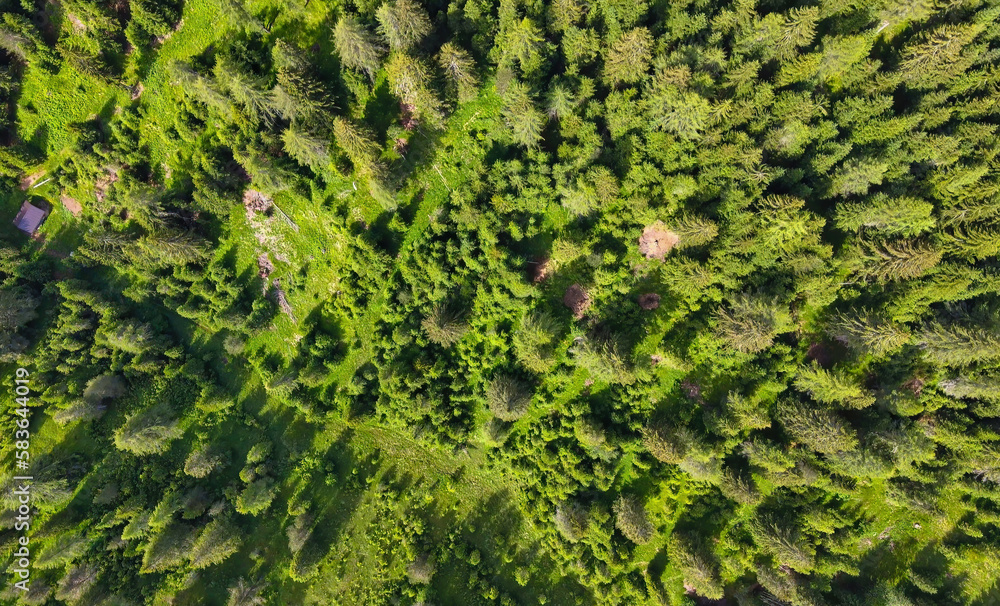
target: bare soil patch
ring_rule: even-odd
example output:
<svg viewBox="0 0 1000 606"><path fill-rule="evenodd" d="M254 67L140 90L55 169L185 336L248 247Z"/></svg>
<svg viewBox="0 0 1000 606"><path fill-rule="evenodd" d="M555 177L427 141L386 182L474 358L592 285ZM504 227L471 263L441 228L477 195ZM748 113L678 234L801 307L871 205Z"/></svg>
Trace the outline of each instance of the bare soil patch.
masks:
<svg viewBox="0 0 1000 606"><path fill-rule="evenodd" d="M654 310L658 308L661 300L660 295L653 293L647 293L639 296L638 301L641 308L645 310Z"/></svg>
<svg viewBox="0 0 1000 606"><path fill-rule="evenodd" d="M30 175L22 178L20 184L20 188L25 191L32 187L45 173L45 171L40 171Z"/></svg>
<svg viewBox="0 0 1000 606"><path fill-rule="evenodd" d="M82 214L82 205L75 199L62 193L60 196L60 200L63 205L73 216L78 217Z"/></svg>
<svg viewBox="0 0 1000 606"><path fill-rule="evenodd" d="M563 302L573 313L575 318L581 319L589 308L592 302L590 296L580 284L574 284L568 288L564 296Z"/></svg>
<svg viewBox="0 0 1000 606"><path fill-rule="evenodd" d="M667 228L661 221L657 221L644 229L643 233L639 238L638 243L640 252L648 259L656 258L662 261L669 252L679 242L679 236L675 233Z"/></svg>

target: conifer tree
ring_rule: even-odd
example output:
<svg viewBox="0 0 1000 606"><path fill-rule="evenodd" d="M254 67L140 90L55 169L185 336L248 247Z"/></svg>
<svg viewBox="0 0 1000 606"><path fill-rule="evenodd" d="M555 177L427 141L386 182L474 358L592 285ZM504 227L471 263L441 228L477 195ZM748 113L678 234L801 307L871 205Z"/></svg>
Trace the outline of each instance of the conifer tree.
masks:
<svg viewBox="0 0 1000 606"><path fill-rule="evenodd" d="M37 300L22 289L8 286L9 287L0 287L0 328L6 332L13 333L35 318L37 314L35 310Z"/></svg>
<svg viewBox="0 0 1000 606"><path fill-rule="evenodd" d="M1000 378L989 376L977 376L971 377L959 376L954 378L941 381L938 385L949 396L965 399L979 399L1000 402Z"/></svg>
<svg viewBox="0 0 1000 606"><path fill-rule="evenodd" d="M559 340L559 326L553 317L545 312L537 312L524 315L519 328L513 335L512 343L516 357L527 369L540 374L550 371L555 365L555 347Z"/></svg>
<svg viewBox="0 0 1000 606"><path fill-rule="evenodd" d="M612 85L634 83L640 80L645 74L648 69L650 60L652 56L652 37L646 28L636 28L626 33L616 40L608 50L607 57L605 61L605 80Z"/></svg>
<svg viewBox="0 0 1000 606"><path fill-rule="evenodd" d="M577 0L554 0L548 7L548 15L551 28L558 32L564 32L568 29L576 25L585 13L585 9L581 2Z"/></svg>
<svg viewBox="0 0 1000 606"><path fill-rule="evenodd" d="M508 84L501 95L503 99L503 116L515 142L526 147L536 147L540 141L545 123L544 116L535 106L525 85L517 81L513 81Z"/></svg>
<svg viewBox="0 0 1000 606"><path fill-rule="evenodd" d="M724 593L722 581L716 565L709 553L695 541L687 536L674 534L670 539L668 545L668 552L671 563L683 574L685 585L692 587L697 594L706 598L716 600L721 599Z"/></svg>
<svg viewBox="0 0 1000 606"><path fill-rule="evenodd" d="M809 573L815 565L816 549L808 544L798 531L774 523L758 519L751 522L749 529L757 542L771 553L779 563L801 573Z"/></svg>
<svg viewBox="0 0 1000 606"><path fill-rule="evenodd" d="M877 244L872 242L866 246L865 266L861 271L862 275L884 281L909 279L919 277L938 265L942 257L941 250L929 242L910 240L904 240Z"/></svg>
<svg viewBox="0 0 1000 606"><path fill-rule="evenodd" d="M478 82L474 71L475 64L470 55L463 49L455 43L449 42L442 45L438 54L438 64L449 79L453 81L457 88L459 102L464 103L476 97Z"/></svg>
<svg viewBox="0 0 1000 606"><path fill-rule="evenodd" d="M544 46L544 38L541 31L530 18L525 17L503 28L498 43L495 47L495 51L500 53L499 66L503 68L510 68L518 64L522 74L529 77L535 74L540 68L543 60L542 53Z"/></svg>
<svg viewBox="0 0 1000 606"><path fill-rule="evenodd" d="M229 93L230 97L248 113L253 119L267 122L272 118L275 112L271 102L271 95L265 88L261 79L250 74L241 69L233 62L225 58L220 58L216 63L214 71L218 84Z"/></svg>
<svg viewBox="0 0 1000 606"><path fill-rule="evenodd" d="M333 120L333 133L338 146L343 150L359 172L367 177L379 178L382 172L382 168L378 161L378 146L369 133L341 116Z"/></svg>
<svg viewBox="0 0 1000 606"><path fill-rule="evenodd" d="M311 169L315 173L321 175L326 174L330 163L330 158L327 141L311 133L301 126L293 123L282 133L282 139L285 150L289 155L301 164Z"/></svg>
<svg viewBox="0 0 1000 606"><path fill-rule="evenodd" d="M908 85L913 88L931 88L966 69L970 62L961 59L963 49L983 30L979 23L963 23L961 24L946 24L920 37L905 47L899 68L900 74Z"/></svg>
<svg viewBox="0 0 1000 606"><path fill-rule="evenodd" d="M787 400L779 405L779 417L783 426L796 440L800 441L819 453L830 455L853 450L859 445L851 427L833 412L808 406L798 401Z"/></svg>
<svg viewBox="0 0 1000 606"><path fill-rule="evenodd" d="M376 12L376 16L379 23L379 32L387 41L391 49L395 51L406 50L419 43L431 31L431 23L424 9L414 0L392 0L381 5Z"/></svg>
<svg viewBox="0 0 1000 606"><path fill-rule="evenodd" d="M459 341L469 328L468 324L464 320L462 314L443 305L438 305L432 309L429 315L422 321L421 326L427 336L432 342L445 347L449 347Z"/></svg>
<svg viewBox="0 0 1000 606"><path fill-rule="evenodd" d="M174 417L166 404L157 404L130 416L126 421L114 434L114 442L116 447L139 455L146 455L164 452L172 441L180 437L183 433L178 420Z"/></svg>
<svg viewBox="0 0 1000 606"><path fill-rule="evenodd" d="M855 351L871 355L880 356L896 351L910 340L910 333L906 328L893 323L868 310L863 310L859 312L837 314L827 323L829 334Z"/></svg>
<svg viewBox="0 0 1000 606"><path fill-rule="evenodd" d="M936 363L946 366L964 366L978 362L985 362L1000 359L1000 333L981 327L969 327L957 325L946 326L936 323L924 329L920 336L920 345L928 357Z"/></svg>
<svg viewBox="0 0 1000 606"><path fill-rule="evenodd" d="M189 556L192 568L197 569L205 568L221 562L238 551L241 544L240 531L227 520L223 518L217 518L208 523L193 542Z"/></svg>
<svg viewBox="0 0 1000 606"><path fill-rule="evenodd" d="M675 246L680 249L702 245L712 241L718 234L718 227L716 223L710 220L694 215L684 215L671 225L671 230L678 235L678 242Z"/></svg>
<svg viewBox="0 0 1000 606"><path fill-rule="evenodd" d="M375 73L379 67L383 51L376 39L357 19L351 16L343 16L337 23L334 29L334 41L336 50L344 66L364 72L373 80Z"/></svg>
<svg viewBox="0 0 1000 606"><path fill-rule="evenodd" d="M697 139L702 131L708 126L711 110L709 102L699 94L680 90L676 85L663 83L649 96L645 99L646 115L654 127L675 134L684 139Z"/></svg>
<svg viewBox="0 0 1000 606"><path fill-rule="evenodd" d="M757 353L769 347L772 343L775 336L790 329L791 325L791 316L777 301L769 301L762 298L749 296L744 294L736 298L729 307L720 309L717 318L717 330L720 337L736 350L746 353Z"/></svg>
<svg viewBox="0 0 1000 606"><path fill-rule="evenodd" d="M615 514L615 525L627 539L637 544L644 544L650 541L654 533L654 529L648 518L648 514L643 504L634 496L621 495L615 502L613 509Z"/></svg>
<svg viewBox="0 0 1000 606"><path fill-rule="evenodd" d="M832 372L816 365L798 370L794 385L799 389L808 393L817 401L826 404L840 404L848 408L860 409L869 406L875 402L875 397L864 389L857 381L841 372Z"/></svg>
<svg viewBox="0 0 1000 606"><path fill-rule="evenodd" d="M843 196L867 194L872 185L880 185L889 167L888 163L868 158L851 159L844 163L842 167L835 172L831 181L830 196Z"/></svg>
<svg viewBox="0 0 1000 606"><path fill-rule="evenodd" d="M416 118L423 120L433 127L440 127L443 122L443 112L441 102L431 90L430 74L423 62L402 52L394 52L390 57L386 67L386 72L394 93L402 102L410 107L413 114Z"/></svg>
<svg viewBox="0 0 1000 606"><path fill-rule="evenodd" d="M491 412L499 419L503 421L514 421L524 415L530 404L532 395L528 386L521 381L508 375L499 375L492 380L487 387L486 396L488 406Z"/></svg>
<svg viewBox="0 0 1000 606"><path fill-rule="evenodd" d="M909 197L901 197L891 198L883 194L878 194L862 203L841 203L836 206L835 220L838 227L846 231L856 231L862 228L871 228L887 234L914 236L934 228L937 223L932 215L933 205L920 199Z"/></svg>
<svg viewBox="0 0 1000 606"><path fill-rule="evenodd" d="M264 597L260 595L263 588L260 586L247 581L246 579L240 578L233 585L229 587L229 597L227 602L227 606L263 606L266 602Z"/></svg>

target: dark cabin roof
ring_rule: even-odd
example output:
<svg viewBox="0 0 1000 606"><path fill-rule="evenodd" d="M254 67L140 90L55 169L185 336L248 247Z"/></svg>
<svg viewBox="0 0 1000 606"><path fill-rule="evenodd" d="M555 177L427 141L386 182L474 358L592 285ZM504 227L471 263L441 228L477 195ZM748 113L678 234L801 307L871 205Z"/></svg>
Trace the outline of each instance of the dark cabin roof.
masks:
<svg viewBox="0 0 1000 606"><path fill-rule="evenodd" d="M13 221L17 228L29 234L34 234L48 215L48 211L38 207L26 201Z"/></svg>

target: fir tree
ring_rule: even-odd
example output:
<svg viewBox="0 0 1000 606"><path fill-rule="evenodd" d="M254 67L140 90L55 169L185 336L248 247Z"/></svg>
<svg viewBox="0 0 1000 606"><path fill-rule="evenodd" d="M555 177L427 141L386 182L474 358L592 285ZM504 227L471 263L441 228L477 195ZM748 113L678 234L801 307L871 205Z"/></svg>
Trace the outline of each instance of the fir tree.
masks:
<svg viewBox="0 0 1000 606"><path fill-rule="evenodd" d="M800 402L787 400L779 406L779 417L783 426L794 438L820 453L831 455L855 449L859 445L851 427L832 412L807 406Z"/></svg>
<svg viewBox="0 0 1000 606"><path fill-rule="evenodd" d="M637 82L646 74L652 54L652 37L646 28L636 28L626 33L616 40L608 50L605 66L604 78L612 85Z"/></svg>
<svg viewBox="0 0 1000 606"><path fill-rule="evenodd" d="M775 301L770 301L757 297L741 295L732 302L729 308L720 308L717 318L717 332L732 348L745 353L757 353L769 347L772 343L775 336L790 329L791 321L789 313Z"/></svg>
<svg viewBox="0 0 1000 606"><path fill-rule="evenodd" d="M875 397L869 393L855 380L841 372L832 372L815 365L798 370L794 385L799 389L808 393L817 401L826 404L839 404L845 407L859 409L869 406L875 402Z"/></svg>
<svg viewBox="0 0 1000 606"><path fill-rule="evenodd" d="M437 59L439 65L449 79L454 82L457 89L459 102L463 103L472 100L476 96L478 83L474 69L475 63L469 54L455 43L449 42L442 45L439 51Z"/></svg>
<svg viewBox="0 0 1000 606"><path fill-rule="evenodd" d="M910 340L910 333L906 328L893 323L867 310L861 310L860 312L839 314L832 317L827 325L829 334L855 351L871 355L882 356L897 350Z"/></svg>
<svg viewBox="0 0 1000 606"><path fill-rule="evenodd" d="M984 362L1000 359L1000 334L985 328L954 325L945 326L937 323L926 328L920 335L919 344L929 358L939 364L946 366L964 366L978 362Z"/></svg>
<svg viewBox="0 0 1000 606"><path fill-rule="evenodd" d="M836 206L835 220L838 227L846 231L856 231L866 227L888 234L907 236L914 236L933 229L937 223L932 215L933 205L925 201L909 197L891 198L883 194L879 194L863 203L841 203Z"/></svg>
<svg viewBox="0 0 1000 606"><path fill-rule="evenodd" d="M333 32L336 51L345 66L364 72L372 79L380 64L383 50L378 44L376 38L353 17L344 15L337 23Z"/></svg>
<svg viewBox="0 0 1000 606"><path fill-rule="evenodd" d="M376 16L379 23L379 32L386 40L392 50L406 50L420 42L431 31L431 23L424 9L414 0L393 0L381 5L376 12Z"/></svg>
<svg viewBox="0 0 1000 606"><path fill-rule="evenodd" d="M642 503L634 496L621 495L615 502L614 506L615 520L615 525L627 539L637 544L645 544L651 540L655 531L648 519L648 514Z"/></svg>

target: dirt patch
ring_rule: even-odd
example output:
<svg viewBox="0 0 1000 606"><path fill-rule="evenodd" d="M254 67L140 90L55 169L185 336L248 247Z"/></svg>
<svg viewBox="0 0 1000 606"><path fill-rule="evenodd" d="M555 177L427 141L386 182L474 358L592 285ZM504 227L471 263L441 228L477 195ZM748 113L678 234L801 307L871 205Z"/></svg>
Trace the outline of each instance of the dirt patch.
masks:
<svg viewBox="0 0 1000 606"><path fill-rule="evenodd" d="M98 202L103 202L111 186L118 181L119 177L116 169L109 167L105 169L107 174L99 179L95 183L95 196Z"/></svg>
<svg viewBox="0 0 1000 606"><path fill-rule="evenodd" d="M413 131L418 125L418 121L414 114L416 108L412 104L402 103L400 105L400 110L401 114L400 121L401 126L407 131Z"/></svg>
<svg viewBox="0 0 1000 606"><path fill-rule="evenodd" d="M270 274L275 270L274 266L266 252L259 255L258 260L259 276L263 279L267 279Z"/></svg>
<svg viewBox="0 0 1000 606"><path fill-rule="evenodd" d="M689 379L685 379L679 384L687 397L698 401L702 401L702 389L699 384Z"/></svg>
<svg viewBox="0 0 1000 606"><path fill-rule="evenodd" d="M832 364L832 357L830 353L823 343L812 343L807 350L807 359L815 361L822 367L827 368Z"/></svg>
<svg viewBox="0 0 1000 606"><path fill-rule="evenodd" d="M638 301L641 308L645 310L654 310L658 308L661 300L660 295L653 293L648 293L639 296Z"/></svg>
<svg viewBox="0 0 1000 606"><path fill-rule="evenodd" d="M675 233L669 230L661 221L657 221L644 229L644 230L638 241L639 251L648 259L656 258L662 261L669 252L679 242L679 236Z"/></svg>
<svg viewBox="0 0 1000 606"><path fill-rule="evenodd" d="M272 283L272 295L276 303L281 311L295 321L295 317L291 306L287 298L285 291L280 288L280 281L276 278Z"/></svg>
<svg viewBox="0 0 1000 606"><path fill-rule="evenodd" d="M270 216L270 212L273 207L273 200L257 190L249 189L244 193L243 199L243 203L246 210L248 219L253 220L258 213Z"/></svg>
<svg viewBox="0 0 1000 606"><path fill-rule="evenodd" d="M545 280L551 275L552 269L551 264L549 259L541 259L540 261L529 263L529 273L533 283L537 284Z"/></svg>
<svg viewBox="0 0 1000 606"><path fill-rule="evenodd" d="M82 206L77 200L62 193L60 196L60 200L63 205L73 216L78 217L82 214Z"/></svg>
<svg viewBox="0 0 1000 606"><path fill-rule="evenodd" d="M71 22L74 28L77 32L81 32L86 30L87 28L86 24L82 21L75 15L72 13L67 13L66 15L68 20Z"/></svg>
<svg viewBox="0 0 1000 606"><path fill-rule="evenodd" d="M915 395L920 395L925 383L923 379L916 377L902 384L902 387L913 393Z"/></svg>
<svg viewBox="0 0 1000 606"><path fill-rule="evenodd" d="M45 171L40 171L25 177L21 179L20 186L21 190L25 191L32 187L45 173Z"/></svg>
<svg viewBox="0 0 1000 606"><path fill-rule="evenodd" d="M575 284L567 289L562 302L572 311L575 318L581 319L589 308L591 304L591 299L589 295L580 284Z"/></svg>

